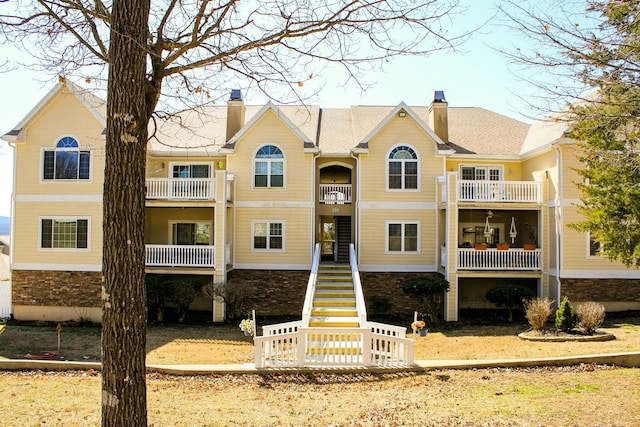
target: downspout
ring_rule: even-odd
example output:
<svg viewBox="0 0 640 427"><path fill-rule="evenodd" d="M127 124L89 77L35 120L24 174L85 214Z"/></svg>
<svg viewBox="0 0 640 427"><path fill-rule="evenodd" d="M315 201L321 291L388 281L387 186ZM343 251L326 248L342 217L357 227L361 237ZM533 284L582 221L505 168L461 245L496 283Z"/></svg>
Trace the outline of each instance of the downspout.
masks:
<svg viewBox="0 0 640 427"><path fill-rule="evenodd" d="M15 241L14 243L15 233L15 218L16 220L15 209L16 183L17 182L16 175L17 149L16 145L10 142L7 142L7 145L13 149L13 157L12 161L13 165L13 170L12 172L13 176L11 200L10 211L11 218L10 227L10 238L9 259L11 277L13 272L14 260L14 249Z"/></svg>
<svg viewBox="0 0 640 427"><path fill-rule="evenodd" d="M561 155L560 149L556 144L551 145L556 152L557 182L557 186L555 198L555 227L556 249L556 273L557 291L556 300L558 305L561 300L561 282L560 278L561 266L561 250L562 214L561 210L562 196L562 188L563 182L562 178Z"/></svg>
<svg viewBox="0 0 640 427"><path fill-rule="evenodd" d="M351 150L350 157L354 159L356 163L356 172L355 207L354 211L355 219L355 226L354 247L356 254L357 264L359 265L361 261L361 253L359 250L360 222L359 214L360 194L360 164L359 159Z"/></svg>
<svg viewBox="0 0 640 427"><path fill-rule="evenodd" d="M313 262L313 256L315 245L316 229L317 225L316 218L316 205L317 183L317 159L321 154L320 150L312 158L312 175L311 179L312 181L311 199L312 203L311 216L311 225L312 223L311 232L311 248L312 264Z"/></svg>

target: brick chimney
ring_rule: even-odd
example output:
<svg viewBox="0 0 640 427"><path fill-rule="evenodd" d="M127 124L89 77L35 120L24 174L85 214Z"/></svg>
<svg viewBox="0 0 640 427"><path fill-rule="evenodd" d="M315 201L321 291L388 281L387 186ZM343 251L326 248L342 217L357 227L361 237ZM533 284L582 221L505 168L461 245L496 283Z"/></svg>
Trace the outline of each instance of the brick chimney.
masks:
<svg viewBox="0 0 640 427"><path fill-rule="evenodd" d="M240 89L232 89L227 108L227 117L226 140L227 142L245 125L245 107Z"/></svg>
<svg viewBox="0 0 640 427"><path fill-rule="evenodd" d="M428 110L429 116L429 126L444 143L449 143L448 128L448 104L445 98L444 91L434 91L434 98Z"/></svg>

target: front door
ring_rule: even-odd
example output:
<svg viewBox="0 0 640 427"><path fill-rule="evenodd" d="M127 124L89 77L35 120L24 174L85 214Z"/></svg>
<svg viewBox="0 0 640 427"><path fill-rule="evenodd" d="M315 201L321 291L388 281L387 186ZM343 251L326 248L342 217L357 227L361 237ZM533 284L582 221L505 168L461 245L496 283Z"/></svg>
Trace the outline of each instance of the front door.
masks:
<svg viewBox="0 0 640 427"><path fill-rule="evenodd" d="M336 227L335 218L331 217L321 217L321 228L320 232L321 236L321 259L327 261L334 261L335 255Z"/></svg>

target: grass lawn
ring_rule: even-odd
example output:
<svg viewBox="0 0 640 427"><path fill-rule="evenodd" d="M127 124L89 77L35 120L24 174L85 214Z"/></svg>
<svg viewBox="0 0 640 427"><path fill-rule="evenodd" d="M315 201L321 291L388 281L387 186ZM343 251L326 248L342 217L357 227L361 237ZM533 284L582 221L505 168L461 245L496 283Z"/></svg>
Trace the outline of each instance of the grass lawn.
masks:
<svg viewBox="0 0 640 427"><path fill-rule="evenodd" d="M150 426L556 426L640 426L640 370L588 365L574 367L510 369L438 370L424 373L354 374L261 374L178 377L156 374L147 375L147 396ZM0 426L100 426L100 377L98 372L0 372ZM433 331L425 338L416 338L416 359L471 359L541 357L634 351L640 351L640 319L610 319L603 329L615 333L615 341L584 343L547 343L523 341L515 336L528 328L525 324L490 326L455 326ZM236 326L149 326L147 363L243 363L252 361L253 344ZM56 328L6 325L0 327L0 358L22 358L26 353L57 349ZM100 360L100 328L65 327L61 336L61 354L72 360Z"/></svg>

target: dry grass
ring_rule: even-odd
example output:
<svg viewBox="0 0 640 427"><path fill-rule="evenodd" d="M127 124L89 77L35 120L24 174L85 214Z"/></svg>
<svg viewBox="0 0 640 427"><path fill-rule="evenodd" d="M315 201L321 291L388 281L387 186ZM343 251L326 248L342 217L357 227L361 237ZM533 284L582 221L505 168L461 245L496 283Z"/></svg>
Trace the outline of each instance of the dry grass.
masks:
<svg viewBox="0 0 640 427"><path fill-rule="evenodd" d="M608 320L601 329L613 333L617 340L604 342L533 342L520 340L516 335L528 329L525 323L484 326L460 325L432 331L424 338L416 337L415 360L457 359L461 360L531 358L640 351L640 318ZM177 326L149 326L147 341L147 364L240 364L253 362L253 347L251 338L244 336L236 326L206 326L181 325ZM57 336L55 327L0 325L0 358L24 358L26 354L57 350ZM95 361L100 359L100 328L64 327L61 336L61 353L67 360L84 360Z"/></svg>
<svg viewBox="0 0 640 427"><path fill-rule="evenodd" d="M255 375L179 377L151 374L147 377L149 426L533 426L625 426L640 425L640 370L585 365L579 367L511 369L443 370L424 373L362 374ZM98 426L100 422L100 378L97 372L46 373L42 372L0 373L0 426ZM587 343L541 343L518 340L516 334L526 329L526 325L480 326L460 326L431 332L426 338L416 338L416 359L471 359L528 357L630 351L640 351L640 319L610 320L604 328L617 336L615 341ZM149 328L147 363L244 363L252 360L253 344L234 326L170 326ZM0 328L0 357L21 357L28 352L55 350L56 338L55 328L8 325ZM80 360L84 354L97 357L100 348L98 328L64 328L61 337L63 352L67 357Z"/></svg>
<svg viewBox="0 0 640 427"><path fill-rule="evenodd" d="M419 374L343 374L208 376L187 378L150 375L147 380L148 417L150 426L444 426L631 426L640 424L640 408L637 404L640 394L640 369L604 369L591 366L575 368L549 369L492 369L461 371L442 370ZM100 422L100 378L86 373L64 374L49 374L38 372L0 373L0 387L4 392L0 402L1 426L98 426Z"/></svg>

